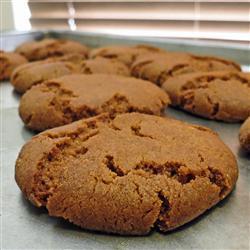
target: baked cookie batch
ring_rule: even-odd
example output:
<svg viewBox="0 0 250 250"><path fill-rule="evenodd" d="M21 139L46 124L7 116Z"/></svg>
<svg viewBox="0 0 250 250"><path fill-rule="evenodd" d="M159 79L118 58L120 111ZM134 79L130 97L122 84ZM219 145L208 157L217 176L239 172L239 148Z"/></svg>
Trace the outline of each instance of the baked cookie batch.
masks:
<svg viewBox="0 0 250 250"><path fill-rule="evenodd" d="M172 52L146 45L127 46L122 44L91 49L77 41L49 39L27 42L16 48L15 52L0 52L0 80L10 80L16 91L22 94L19 107L19 114L27 128L41 133L35 136L23 146L16 162L15 178L18 185L27 199L38 207L46 207L50 215L63 218L85 229L128 235L144 235L155 229L165 232L176 228L192 220L213 206L228 195L234 187L238 176L238 167L235 157L214 131L207 128L190 124L163 116L165 108L169 105L208 119L229 122L244 122L239 133L240 144L246 151L250 151L250 82L250 75L241 71L240 66L234 62L220 58L207 56L200 56L182 52Z"/></svg>

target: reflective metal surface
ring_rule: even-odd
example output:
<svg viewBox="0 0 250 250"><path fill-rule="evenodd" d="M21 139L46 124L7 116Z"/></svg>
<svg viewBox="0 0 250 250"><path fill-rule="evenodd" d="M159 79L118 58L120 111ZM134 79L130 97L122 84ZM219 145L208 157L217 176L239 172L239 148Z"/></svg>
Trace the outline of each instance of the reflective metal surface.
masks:
<svg viewBox="0 0 250 250"><path fill-rule="evenodd" d="M127 237L104 234L86 231L79 228L61 219L49 217L45 209L38 209L25 200L15 182L14 177L14 172L15 160L20 149L25 142L32 136L31 132L25 129L18 115L18 109L19 95L14 92L11 86L7 81L0 84L1 96L1 109L0 109L2 121L1 134L1 209L1 220L2 224L1 241L2 249L249 249L249 227L250 195L249 190L250 156L240 150L238 140L238 131L241 124L229 124L221 122L215 122L199 118L178 110L168 109L167 114L178 119L207 126L217 131L222 139L231 149L237 157L240 171L240 175L235 190L223 201L200 217L177 230L166 234L154 232L147 236L139 237ZM32 38L33 34L21 35L21 41L19 35L6 38L4 44L4 49L13 49L16 45L25 40ZM78 35L78 40L93 39L90 37ZM35 35L40 37L41 33L35 33ZM103 43L107 42L104 37ZM97 42L101 43L102 39Z"/></svg>

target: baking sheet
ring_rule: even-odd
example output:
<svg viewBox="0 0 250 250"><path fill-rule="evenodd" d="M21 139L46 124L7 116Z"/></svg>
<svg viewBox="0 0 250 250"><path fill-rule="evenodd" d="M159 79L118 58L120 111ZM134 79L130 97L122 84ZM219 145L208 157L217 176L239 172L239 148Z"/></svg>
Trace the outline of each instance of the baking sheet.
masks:
<svg viewBox="0 0 250 250"><path fill-rule="evenodd" d="M0 86L1 116L1 232L1 249L8 249L250 249L250 234L250 196L249 189L250 157L239 148L238 137L239 124L230 124L202 119L188 114L179 110L168 108L167 115L196 124L205 125L218 132L223 141L228 145L237 157L240 173L236 188L227 198L195 220L172 232L165 234L153 231L149 236L135 237L126 237L92 232L81 229L61 219L49 217L45 209L38 209L24 199L14 180L14 172L15 160L21 147L33 134L24 127L18 115L18 104L20 96L14 92L9 82L2 82ZM168 49L174 50L180 47L193 52L203 52L213 54L216 50L226 54L240 63L250 62L250 51L243 48L220 48L200 43L199 44L185 43L181 47L182 41L155 40L123 38L119 37L67 32L34 32L30 33L8 34L1 37L1 47L9 51L23 41L41 37L44 35L56 37L74 38L93 46L104 44L146 42Z"/></svg>

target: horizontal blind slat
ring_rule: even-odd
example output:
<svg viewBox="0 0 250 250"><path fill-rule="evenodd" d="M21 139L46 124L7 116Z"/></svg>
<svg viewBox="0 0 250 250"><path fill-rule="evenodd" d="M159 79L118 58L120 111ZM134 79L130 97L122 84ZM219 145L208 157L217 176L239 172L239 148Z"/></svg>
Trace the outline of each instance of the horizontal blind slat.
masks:
<svg viewBox="0 0 250 250"><path fill-rule="evenodd" d="M141 27L150 28L152 27L161 30L165 28L175 28L178 30L184 30L188 28L192 30L199 29L208 29L206 28L213 29L214 31L227 32L231 31L233 32L244 33L249 31L250 25L249 23L241 22L236 23L234 22L220 22L202 21L195 25L195 21L175 21L171 20L166 22L157 20L153 22L146 20L90 20L86 20L76 19L76 24L94 25L98 25L110 27L128 27L126 28ZM47 19L46 18L42 19L30 18L31 22L35 22L37 23L41 22L48 23L51 21L55 23L58 22L67 22L68 20L67 18Z"/></svg>
<svg viewBox="0 0 250 250"><path fill-rule="evenodd" d="M200 4L199 12L197 12L194 1L191 3L156 3L152 4L146 3L102 3L98 4L88 3L74 3L75 11L76 11L75 18L117 19L131 19L162 20L202 20L235 21L249 21L249 15L250 3L235 3L223 4L219 3L213 4Z"/></svg>
<svg viewBox="0 0 250 250"><path fill-rule="evenodd" d="M41 2L37 3L33 2L29 2L29 6L31 13L31 17L42 18L60 18L64 17L69 18L69 15L67 3L63 2L57 3L47 3Z"/></svg>
<svg viewBox="0 0 250 250"><path fill-rule="evenodd" d="M208 3L234 3L236 0L63 0L65 1L59 0L29 0L29 2L35 3L39 2L50 3L66 2L67 3L78 3L76 2L86 3L90 2L95 3L115 3L113 2L121 3L119 2L126 3L136 3L134 2L141 3L164 3L168 2L183 3L191 3L195 2ZM237 0L237 1L237 3L249 3L249 0Z"/></svg>
<svg viewBox="0 0 250 250"><path fill-rule="evenodd" d="M67 29L69 28L68 21L67 19L58 19L54 20L48 19L41 20L31 19L31 24L33 28L38 29Z"/></svg>
<svg viewBox="0 0 250 250"><path fill-rule="evenodd" d="M56 19L65 19L74 18L75 20L79 20L83 21L88 20L107 21L114 21L112 22L121 21L125 21L123 22L132 21L136 22L141 21L141 22L145 21L149 21L153 22L164 21L166 22L171 21L179 22L187 21L191 21L199 23L205 22L218 23L238 23L243 23L243 22L247 24L250 23L249 21L244 19L240 20L230 20L232 19L225 20L221 20L207 19L209 18L204 19L200 19L186 18L187 17L180 18L170 17L159 19L161 18L156 19L150 18L136 18L132 17L128 18L118 17L111 17L113 16L107 17L99 17L97 18L92 16L86 15L84 15L78 18L75 18L68 15L62 15L58 16L51 16L49 19L53 20ZM41 20L45 19L48 20L48 17L45 14L41 16L32 16L31 19Z"/></svg>
<svg viewBox="0 0 250 250"><path fill-rule="evenodd" d="M239 33L245 33L249 31L249 23L239 22L240 23L228 22L208 22L204 21L199 23L198 27L197 27L193 21L167 21L169 22L161 21L157 21L153 22L149 21L127 20L126 21L122 20L118 20L114 21L110 20L76 20L76 24L95 25L106 26L111 28L114 27L124 27L131 28L135 27L154 28L158 30L163 30L169 28L175 29L182 31L186 29L194 30L197 29L208 29L220 32L230 32L228 31Z"/></svg>

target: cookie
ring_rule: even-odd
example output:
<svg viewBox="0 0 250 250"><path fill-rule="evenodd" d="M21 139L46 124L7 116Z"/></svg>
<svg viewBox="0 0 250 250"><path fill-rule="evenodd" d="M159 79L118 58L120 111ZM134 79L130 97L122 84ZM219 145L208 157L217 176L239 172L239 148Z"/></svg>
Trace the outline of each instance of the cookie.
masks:
<svg viewBox="0 0 250 250"><path fill-rule="evenodd" d="M0 51L0 81L9 79L11 74L16 67L22 64L27 63L27 59L21 55L17 53Z"/></svg>
<svg viewBox="0 0 250 250"><path fill-rule="evenodd" d="M245 122L242 125L240 129L239 138L241 147L247 151L250 152L250 117L248 118L247 118Z"/></svg>
<svg viewBox="0 0 250 250"><path fill-rule="evenodd" d="M49 57L60 56L68 54L75 53L82 55L86 58L88 53L88 48L84 45L78 42L70 40L60 40L49 38L48 39L44 39L39 41L34 41L26 42L17 47L15 51L21 54L26 57L29 61L41 60Z"/></svg>
<svg viewBox="0 0 250 250"><path fill-rule="evenodd" d="M139 45L135 46L117 45L109 45L111 46L99 47L101 48L92 49L89 54L90 59L91 58L102 57L112 59L116 59L129 66L131 65L137 56L146 53L151 53L163 51L161 49L148 45Z"/></svg>
<svg viewBox="0 0 250 250"><path fill-rule="evenodd" d="M69 53L61 56L57 56L51 57L41 60L42 61L46 61L50 62L57 61L66 62L70 62L75 64L79 64L84 60L86 60L86 55L84 55L76 53Z"/></svg>
<svg viewBox="0 0 250 250"><path fill-rule="evenodd" d="M131 74L136 77L143 79L148 80L160 86L162 85L164 81L171 77L178 75L194 72L207 71L218 71L231 70L240 71L240 66L232 61L226 60L220 58L212 57L199 56L186 53L178 52L166 52L164 53L150 53L139 55L132 65L131 70Z"/></svg>
<svg viewBox="0 0 250 250"><path fill-rule="evenodd" d="M32 130L39 131L67 124L82 118L86 118L97 115L101 113L108 112L112 114L130 112L137 112L160 115L169 101L168 95L161 89L149 82L129 77L115 75L97 74L89 75L73 74L48 81L33 87L24 94L21 99L19 109L19 113L26 126Z"/></svg>
<svg viewBox="0 0 250 250"><path fill-rule="evenodd" d="M128 76L130 75L130 71L128 67L126 65L119 61L115 59L108 59L100 57L97 57L97 58L85 60L81 62L80 67L80 72L86 74L112 74L119 75Z"/></svg>
<svg viewBox="0 0 250 250"><path fill-rule="evenodd" d="M169 95L173 105L192 113L206 118L231 122L244 121L250 114L250 74L233 71L218 71L216 72L194 73L176 76L165 81L162 87Z"/></svg>
<svg viewBox="0 0 250 250"><path fill-rule="evenodd" d="M79 73L79 67L73 63L67 62L51 61L53 62L45 61L36 61L38 62L33 62L23 65L22 65L17 68L16 69L11 76L11 82L16 91L20 93L24 93L34 85L40 84L41 83L47 80L70 74L77 73Z"/></svg>
<svg viewBox="0 0 250 250"><path fill-rule="evenodd" d="M48 80L70 74L77 73L91 74L96 73L115 74L129 76L129 69L125 65L118 61L103 58L99 58L86 60L79 60L80 58L73 56L69 58L62 57L60 60L58 58L41 61L32 62L21 66L17 68L13 73L11 77L11 82L17 92L24 93L34 85L36 85ZM69 62L65 59L75 62L73 63Z"/></svg>
<svg viewBox="0 0 250 250"><path fill-rule="evenodd" d="M228 148L220 139L217 134L206 128L192 125L173 119L135 113L117 115L113 120L103 116L82 120L65 126L46 131L34 137L24 145L16 162L15 176L18 185L28 200L38 207L45 206L50 215L63 218L85 229L128 235L140 235L147 234L154 228L164 231L172 230L190 221L198 216L227 196L232 190L236 182L238 174L236 159Z"/></svg>

